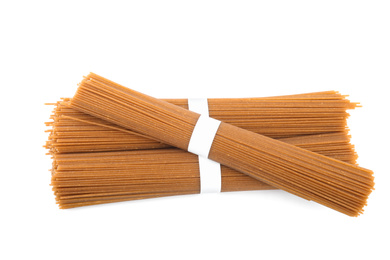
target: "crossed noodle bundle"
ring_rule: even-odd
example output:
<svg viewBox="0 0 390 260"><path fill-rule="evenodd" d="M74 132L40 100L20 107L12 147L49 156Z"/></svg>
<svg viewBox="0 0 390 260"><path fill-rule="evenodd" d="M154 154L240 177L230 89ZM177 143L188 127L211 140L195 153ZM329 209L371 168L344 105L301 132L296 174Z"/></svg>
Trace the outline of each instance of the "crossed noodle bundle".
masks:
<svg viewBox="0 0 390 260"><path fill-rule="evenodd" d="M266 183L274 187L279 188L306 199L312 200L338 211L351 216L356 216L361 213L374 184L372 172L366 169L312 152L232 125L222 122L217 131L209 154L209 158L222 164ZM129 89L92 73L81 82L76 94L70 102L70 107L148 136L167 144L186 150L189 144L193 130L199 118L198 114L172 104Z"/></svg>
<svg viewBox="0 0 390 260"><path fill-rule="evenodd" d="M72 109L65 105L71 99L64 99L65 102L57 102L52 117L53 122L47 123L51 127L49 140L46 145L54 159L52 185L56 195L57 202L61 208L68 208L112 202L184 194L200 193L198 160L196 156L178 149L169 149L108 153L76 153L87 151L111 151L160 148L167 146L120 127ZM345 121L348 116L346 109L354 108L357 104L351 103L342 96L334 92L315 93L271 98L241 99L210 99L210 107L216 107L209 112L231 122L260 133L266 129L269 135L284 134L283 125L289 121L294 133L324 133L282 138L282 141L351 163L355 163L356 157L353 147L349 142ZM222 165L222 191L260 190L275 189L273 187ZM344 106L340 109L323 105L311 109L311 113L293 113L295 109L306 111L305 107L322 100L333 100ZM186 108L187 100L168 100ZM285 123L274 125L273 120ZM314 124L314 122L327 122L321 125ZM233 105L235 113L230 112ZM299 106L294 105L299 100Z"/></svg>

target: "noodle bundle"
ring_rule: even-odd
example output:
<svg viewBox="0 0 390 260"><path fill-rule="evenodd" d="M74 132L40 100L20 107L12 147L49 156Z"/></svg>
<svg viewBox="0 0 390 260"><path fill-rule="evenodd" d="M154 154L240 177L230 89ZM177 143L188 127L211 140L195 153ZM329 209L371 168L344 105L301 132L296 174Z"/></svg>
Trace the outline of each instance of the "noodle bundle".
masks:
<svg viewBox="0 0 390 260"><path fill-rule="evenodd" d="M355 216L361 213L367 199L373 188L373 177L371 171L345 162L309 151L287 143L222 122L215 137L210 151L209 158L258 180L306 199L312 200L348 215ZM126 88L92 73L82 81L76 94L69 102L70 107L77 110L146 136L163 143L186 150L193 130L200 115L165 101L159 100ZM333 107L335 111L345 111L345 106L333 100L324 99L319 101L314 101L310 107L300 107L300 101L296 102L296 113L305 110L309 114L317 108L322 106ZM293 120L290 125L286 125L286 134L294 125ZM272 138L282 137L275 134ZM293 108L290 113L295 113Z"/></svg>
<svg viewBox="0 0 390 260"><path fill-rule="evenodd" d="M278 139L319 134L342 133L348 136L348 130L346 126L346 121L349 115L345 110L355 108L357 104L349 102L345 97L333 91L266 98L220 99L209 99L210 116L227 123L261 134ZM51 117L53 121L46 124L52 127L46 147L53 153L91 152L100 151L115 151L139 149L151 149L169 147L167 145L151 138L73 109L69 107L70 98L52 104L56 106ZM356 156L352 146L347 150L340 151L344 157L349 157L342 160L354 163ZM165 100L184 108L188 108L187 100Z"/></svg>
<svg viewBox="0 0 390 260"><path fill-rule="evenodd" d="M104 203L175 195L194 194L200 192L199 164L197 156L179 149L171 148L163 149L137 150L129 151L86 153L75 153L53 154L52 185L60 208L69 208ZM337 134L316 135L310 138L297 137L281 139L285 142L294 143L299 146L332 156L332 147L348 146L348 139L345 139L345 135L336 133ZM221 169L222 185L222 192L231 191L266 190L276 188L222 165Z"/></svg>

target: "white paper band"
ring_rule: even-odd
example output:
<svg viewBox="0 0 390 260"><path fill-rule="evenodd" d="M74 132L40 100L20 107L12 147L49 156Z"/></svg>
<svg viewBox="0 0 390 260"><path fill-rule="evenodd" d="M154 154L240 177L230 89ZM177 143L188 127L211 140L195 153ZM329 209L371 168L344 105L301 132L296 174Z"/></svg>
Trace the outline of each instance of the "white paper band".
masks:
<svg viewBox="0 0 390 260"><path fill-rule="evenodd" d="M221 192L221 168L220 164L216 162L201 156L198 156L199 161L200 181L200 193L217 193Z"/></svg>
<svg viewBox="0 0 390 260"><path fill-rule="evenodd" d="M200 115L200 116L195 126L189 143L188 150L190 152L208 158L209 153L216 133L218 129L221 122L219 121L204 115Z"/></svg>
<svg viewBox="0 0 390 260"><path fill-rule="evenodd" d="M208 156L216 133L221 122L218 120L213 119L209 117L209 111L207 99L189 99L188 102L189 110L201 114L196 124L191 137L187 151L197 154L199 159L200 182L201 193L214 192L221 192L221 168L219 163L208 159Z"/></svg>

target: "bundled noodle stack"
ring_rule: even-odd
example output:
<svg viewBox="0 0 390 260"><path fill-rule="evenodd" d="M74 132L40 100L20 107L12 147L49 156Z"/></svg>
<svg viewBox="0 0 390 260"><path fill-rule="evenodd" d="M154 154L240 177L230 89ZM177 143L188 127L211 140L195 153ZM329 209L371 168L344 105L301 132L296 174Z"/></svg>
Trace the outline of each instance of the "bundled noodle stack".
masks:
<svg viewBox="0 0 390 260"><path fill-rule="evenodd" d="M60 208L68 208L114 202L175 195L199 193L200 189L198 156L185 151L184 136L191 132L193 125L186 123L170 124L177 119L194 120L194 113L188 117L186 113L176 116L188 108L187 100L182 99L158 101L170 105L169 116L158 119L176 128L172 129L155 125L152 131L127 125L127 119L137 123L148 122L162 111L167 115L166 106L152 111L150 107L155 105L155 98L143 104L121 98L130 94L120 86L113 92L105 93L97 97L84 94L84 88L93 93L111 88L113 83L94 74L91 76L83 81L75 98L62 100L56 103L50 122L49 139L45 146L53 158L52 177L52 185ZM230 158L230 162L222 158L221 175L221 191L263 190L281 188L307 199L311 199L349 215L354 216L360 214L373 184L372 173L355 165L357 156L351 144L346 123L348 109L354 109L357 105L335 91L265 98L233 99L208 99L210 117L220 120L230 126L234 126L254 135L264 137L266 142L272 141L264 148L274 150L272 155L257 151L260 163L266 159L273 163L264 168L251 169L251 165L256 165L252 155L253 147L244 147L243 151L234 144L223 141L212 145L220 150L215 159L220 160L224 153L232 154L238 158ZM275 150L274 143L286 150L298 148L298 160L304 161L305 165L292 161L297 158L281 158L286 155L280 150ZM317 175L314 181L307 178L309 170L317 174L331 173L331 177ZM149 118L141 118L128 108L132 106L139 111L148 114ZM325 182L331 189L325 196L320 183ZM98 88L87 86L93 79L100 83ZM237 167L237 159L243 161L248 160L245 167ZM354 170L360 176L352 180L347 180L350 176ZM99 102L104 106L91 109L93 102ZM314 157L299 158L302 151ZM305 174L295 176L288 176L292 171ZM311 184L314 188L316 192L308 192ZM350 195L357 198L349 204ZM109 97L109 103L99 97ZM299 185L292 179L298 176ZM287 166L277 164L286 162L291 164ZM342 197L340 202L336 195ZM126 114L134 117L129 119ZM343 190L337 194L337 189ZM218 134L214 141L218 141ZM333 186L328 182L335 182ZM122 105L116 107L115 103ZM134 100L138 102L140 97Z"/></svg>

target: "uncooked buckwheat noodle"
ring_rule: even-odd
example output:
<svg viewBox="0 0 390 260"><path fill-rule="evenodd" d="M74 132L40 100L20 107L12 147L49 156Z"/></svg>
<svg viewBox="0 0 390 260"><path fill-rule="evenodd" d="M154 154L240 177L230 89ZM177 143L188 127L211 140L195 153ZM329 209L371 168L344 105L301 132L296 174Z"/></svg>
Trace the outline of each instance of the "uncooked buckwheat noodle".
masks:
<svg viewBox="0 0 390 260"><path fill-rule="evenodd" d="M60 208L68 208L112 202L173 195L199 193L200 185L198 163L197 157L191 154L178 149L109 153L76 154L77 152L94 151L112 151L160 148L166 146L158 142L142 137L133 132L81 112L76 111L64 105L70 99L64 99L65 102L54 103L55 108L51 117L53 121L46 124L51 126L49 141L46 145L53 157L52 185ZM303 121L300 125L307 134L310 128L316 133L320 130L323 134L315 134L278 139L280 140L334 158L355 164L356 155L350 142L345 122L347 114L345 110L339 112L335 115L331 113L324 113L323 108L321 113L317 112L310 115L301 114L296 119L298 123L304 119L311 122L319 122L324 121L343 130L332 133L326 133L330 130L328 125L322 128L312 128ZM231 103L246 107L252 102L251 107L259 108L264 101L260 98L235 100L215 99L211 102L220 103L218 112L224 115L225 120L233 123L239 122L244 129L249 125L254 132L261 132L262 125L270 123L253 113L243 126L242 118L249 115L244 108L239 110L229 117ZM259 190L275 189L273 187L222 165L222 191ZM328 98L347 102L342 96L332 92L324 92L304 95L284 96L285 103L298 99L308 105L315 100ZM276 102L272 108L278 110L275 119L280 121L284 118L293 119L294 115L287 110L280 111L280 105ZM187 107L187 101L169 100L171 102ZM274 132L281 132L282 124L273 126ZM272 113L268 113L268 120L272 120ZM350 105L344 108L354 108L355 104ZM145 166L147 167L149 174L145 174ZM303 130L298 128L295 132L299 133ZM174 166L173 170L165 165ZM271 99L267 98L268 107ZM155 167L149 166L151 161ZM166 155L160 162L160 157ZM213 115L218 111L213 110ZM307 99L302 98L307 95Z"/></svg>
<svg viewBox="0 0 390 260"><path fill-rule="evenodd" d="M297 136L333 133L343 133L348 134L346 127L346 120L349 115L345 110L355 108L357 104L350 102L342 96L333 91L268 98L220 99L209 99L210 115L217 119L248 130L274 138L288 138ZM46 147L54 153L89 152L100 151L114 151L138 149L150 149L167 147L167 145L108 122L67 107L70 99L64 99L64 101L55 103L56 107L52 116L53 122L46 123L52 127ZM166 101L187 108L187 100L177 99ZM356 158L353 148L349 148L350 154L342 154L350 158L349 162L354 163ZM335 104L323 104L322 100L333 101Z"/></svg>
<svg viewBox="0 0 390 260"><path fill-rule="evenodd" d="M200 192L200 185L198 159L196 155L174 148L162 149L140 150L113 152L81 153L53 154L52 185L60 208L68 208L120 201L175 195L194 194ZM225 166L221 166L222 184L222 192L231 191L263 190L274 189L274 187L231 169ZM348 147L348 141L344 134L336 133L334 134L316 135L316 137L297 137L281 139L285 142L294 143L298 146L314 150L320 153L332 153L332 143L339 147L344 146Z"/></svg>
<svg viewBox="0 0 390 260"><path fill-rule="evenodd" d="M356 216L362 213L368 197L374 186L372 171L328 157L314 153L304 149L222 122L216 134L210 151L209 158L270 185L281 189L306 199L314 201L350 216ZM165 101L159 100L127 88L106 79L95 74L91 73L81 83L74 97L70 102L70 106L75 109L148 136L167 144L186 150L199 114L190 111ZM320 103L335 103L324 100Z"/></svg>

